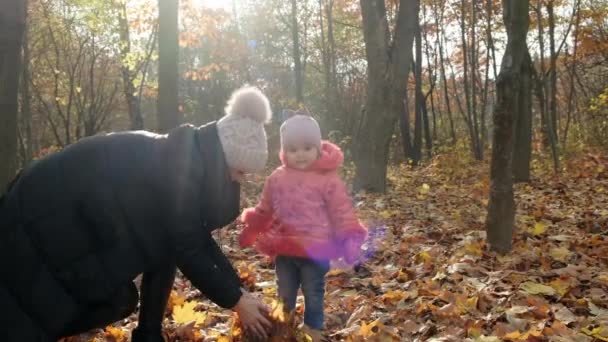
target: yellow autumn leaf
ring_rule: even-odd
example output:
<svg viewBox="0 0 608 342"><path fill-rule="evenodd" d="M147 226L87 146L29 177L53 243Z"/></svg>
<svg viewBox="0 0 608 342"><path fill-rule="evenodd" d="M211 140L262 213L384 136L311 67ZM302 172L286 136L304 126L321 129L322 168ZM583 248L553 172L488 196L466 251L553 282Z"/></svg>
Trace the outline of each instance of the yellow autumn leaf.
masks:
<svg viewBox="0 0 608 342"><path fill-rule="evenodd" d="M381 299L398 300L399 300L405 297L406 295L404 291L400 290L392 290L382 295Z"/></svg>
<svg viewBox="0 0 608 342"><path fill-rule="evenodd" d="M276 320L280 322L286 322L284 306L282 302L277 301L273 301L272 306L272 311L270 316Z"/></svg>
<svg viewBox="0 0 608 342"><path fill-rule="evenodd" d="M597 278L599 280L603 282L608 283L608 273L600 273Z"/></svg>
<svg viewBox="0 0 608 342"><path fill-rule="evenodd" d="M560 296L564 296L567 293L571 286L570 282L563 280L558 278L550 282L549 285L550 286L557 291L557 292Z"/></svg>
<svg viewBox="0 0 608 342"><path fill-rule="evenodd" d="M329 271L326 275L330 277L340 275L345 273L347 272L343 269L337 268Z"/></svg>
<svg viewBox="0 0 608 342"><path fill-rule="evenodd" d="M564 247L560 247L558 248L554 248L550 250L550 256L557 261L566 262L569 260L572 255L571 251Z"/></svg>
<svg viewBox="0 0 608 342"><path fill-rule="evenodd" d="M479 244L475 243L468 243L464 245L464 248L467 253L468 254L476 256L479 256L483 255L483 252Z"/></svg>
<svg viewBox="0 0 608 342"><path fill-rule="evenodd" d="M176 306L173 311L172 317L175 322L179 324L185 325L195 321L195 325L201 325L205 322L206 318L206 313L194 311L195 308L199 303L195 301L189 301L180 306Z"/></svg>
<svg viewBox="0 0 608 342"><path fill-rule="evenodd" d="M345 291L340 294L341 297L349 297L357 294L357 290L353 289L352 289Z"/></svg>
<svg viewBox="0 0 608 342"><path fill-rule="evenodd" d="M471 337L476 338L481 336L481 328L477 327L472 327L468 329L467 334L467 335Z"/></svg>
<svg viewBox="0 0 608 342"><path fill-rule="evenodd" d="M184 304L187 298L184 296L180 296L177 291L173 290L172 289L168 302L168 306L172 309L178 306L180 306Z"/></svg>
<svg viewBox="0 0 608 342"><path fill-rule="evenodd" d="M477 308L478 301L478 297L477 296L464 299L460 298L457 298L456 303L456 304L461 310L469 312L474 312Z"/></svg>
<svg viewBox="0 0 608 342"><path fill-rule="evenodd" d="M427 184L425 183L420 187L419 192L419 193L424 195L428 194L430 190L430 186Z"/></svg>
<svg viewBox="0 0 608 342"><path fill-rule="evenodd" d="M385 211L380 212L380 216L385 219L390 218L392 214L391 215L391 211L387 210L383 210Z"/></svg>
<svg viewBox="0 0 608 342"><path fill-rule="evenodd" d="M547 225L545 223L541 222L535 222L532 233L534 236L538 236L543 234L547 229Z"/></svg>
<svg viewBox="0 0 608 342"><path fill-rule="evenodd" d="M383 326L379 319L368 324L365 323L365 321L362 321L359 333L362 337L371 337L378 333L382 327Z"/></svg>
<svg viewBox="0 0 608 342"><path fill-rule="evenodd" d="M518 340L526 341L531 337L538 337L542 335L542 331L534 330L530 330L530 331L523 333L518 332L520 331L515 331L507 334L503 336L503 339Z"/></svg>
<svg viewBox="0 0 608 342"><path fill-rule="evenodd" d="M476 337L474 341L477 342L501 342L503 341L499 338L495 336L489 336L481 335L477 337Z"/></svg>
<svg viewBox="0 0 608 342"><path fill-rule="evenodd" d="M529 294L534 295L540 294L543 295L554 296L556 295L556 291L553 287L529 281L528 281L521 284L520 284L519 288L523 291Z"/></svg>
<svg viewBox="0 0 608 342"><path fill-rule="evenodd" d="M220 336L217 340L217 342L231 342L231 341L228 337L224 336Z"/></svg>
<svg viewBox="0 0 608 342"><path fill-rule="evenodd" d="M414 292L409 292L401 290L394 290L388 292L381 296L381 300L385 300L394 303L399 301L403 299L407 299L412 298L417 296L418 295Z"/></svg>
<svg viewBox="0 0 608 342"><path fill-rule="evenodd" d="M513 331L513 332L506 334L503 337L503 339L511 339L511 340L515 339L519 339L523 336L522 335L519 331Z"/></svg>
<svg viewBox="0 0 608 342"><path fill-rule="evenodd" d="M602 335L605 331L605 327L601 326L593 327L594 326L591 326L587 327L583 327L580 331L586 335L587 335L603 341L608 341L608 338Z"/></svg>
<svg viewBox="0 0 608 342"><path fill-rule="evenodd" d="M115 341L119 342L126 341L126 338L125 333L121 328L117 328L112 326L107 326L105 329L105 335L109 337L112 337Z"/></svg>
<svg viewBox="0 0 608 342"><path fill-rule="evenodd" d="M274 297L275 296L277 291L276 287L266 287L268 288L263 288L262 291L263 294L270 297Z"/></svg>
<svg viewBox="0 0 608 342"><path fill-rule="evenodd" d="M418 258L425 263L427 263L431 262L432 258L432 257L427 251L423 251L418 254Z"/></svg>

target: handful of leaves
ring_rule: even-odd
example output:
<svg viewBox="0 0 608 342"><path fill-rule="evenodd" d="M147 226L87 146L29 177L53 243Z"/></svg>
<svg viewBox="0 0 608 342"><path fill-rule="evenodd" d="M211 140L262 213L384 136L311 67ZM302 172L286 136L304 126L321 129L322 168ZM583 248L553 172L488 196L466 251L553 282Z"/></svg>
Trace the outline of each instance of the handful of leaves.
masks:
<svg viewBox="0 0 608 342"><path fill-rule="evenodd" d="M233 342L261 342L265 341L276 342L311 342L312 338L301 330L298 326L295 311L287 312L284 309L283 303L277 300L272 300L271 305L271 311L268 318L272 322L272 327L268 339L260 339L250 335L242 329L242 325L238 316L235 312L230 332Z"/></svg>

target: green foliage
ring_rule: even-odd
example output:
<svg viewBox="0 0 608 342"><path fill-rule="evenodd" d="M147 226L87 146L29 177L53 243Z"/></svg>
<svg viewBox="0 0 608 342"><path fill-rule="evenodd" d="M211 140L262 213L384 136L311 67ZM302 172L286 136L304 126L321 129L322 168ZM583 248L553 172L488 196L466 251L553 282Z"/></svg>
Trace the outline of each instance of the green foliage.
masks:
<svg viewBox="0 0 608 342"><path fill-rule="evenodd" d="M590 133L591 142L599 145L603 147L608 147L608 86L603 92L590 100L587 110L589 118L593 123L590 127Z"/></svg>

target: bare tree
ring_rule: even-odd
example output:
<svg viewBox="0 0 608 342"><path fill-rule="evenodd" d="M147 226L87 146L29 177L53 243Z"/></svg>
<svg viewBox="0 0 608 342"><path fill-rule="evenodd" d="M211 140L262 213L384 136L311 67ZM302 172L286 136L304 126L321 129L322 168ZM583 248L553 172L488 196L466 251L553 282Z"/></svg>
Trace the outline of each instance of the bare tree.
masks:
<svg viewBox="0 0 608 342"><path fill-rule="evenodd" d="M491 180L489 201L486 222L487 240L491 249L504 253L511 250L515 211L513 188L512 161L514 130L514 113L518 111L519 91L522 66L525 62L527 51L526 37L529 23L528 13L529 7L529 0L503 0L503 15L507 32L508 40L505 53L502 60L500 73L497 82L497 103L494 114L494 125L493 144L491 162Z"/></svg>
<svg viewBox="0 0 608 342"><path fill-rule="evenodd" d="M302 63L302 59L300 49L299 29L298 24L298 15L297 0L291 0L291 27L292 37L293 51L294 69L295 81L296 99L299 103L303 103L303 82Z"/></svg>
<svg viewBox="0 0 608 342"><path fill-rule="evenodd" d="M117 109L117 98L119 63L98 32L78 25L77 16L57 15L56 10L43 6L40 10L41 17L37 22L36 36L32 38L31 47L36 56L36 72L32 78L27 77L32 97L32 112L44 118L50 127L55 140L55 144L61 147L68 145L85 136L93 135L106 128L111 114Z"/></svg>
<svg viewBox="0 0 608 342"><path fill-rule="evenodd" d="M476 71L473 67L475 66L476 50L475 40L472 37L470 44L467 38L468 33L466 16L467 12L466 0L461 0L460 6L461 8L460 29L461 37L461 46L463 58L463 84L465 95L466 112L463 116L468 129L470 140L472 153L477 160L483 160L483 149L480 143L479 134L479 128L476 113L475 89ZM475 8L474 1L472 1L472 16L475 20ZM474 21L472 21L471 26L474 27Z"/></svg>
<svg viewBox="0 0 608 342"><path fill-rule="evenodd" d="M25 24L25 9L23 1L15 0L3 0L0 4L0 166L0 193L4 191L4 187L13 177L16 171L17 153L17 127L18 105L19 76L20 70L22 41Z"/></svg>
<svg viewBox="0 0 608 342"><path fill-rule="evenodd" d="M513 177L515 182L526 182L530 180L530 165L531 153L532 131L532 73L533 67L531 58L527 50L519 74L520 80L516 114L515 115L515 128L514 149L512 165L513 169Z"/></svg>
<svg viewBox="0 0 608 342"><path fill-rule="evenodd" d="M131 130L140 130L144 128L144 123L141 108L141 92L145 83L145 77L149 63L156 46L157 32L157 26L154 26L146 45L143 59L134 61L132 57L130 28L127 16L127 7L125 1L117 1L115 5L118 15L118 27L120 39L120 56L122 60L121 69L123 85L123 89L128 109ZM139 85L139 89L136 89L135 79L141 74L142 76Z"/></svg>
<svg viewBox="0 0 608 342"><path fill-rule="evenodd" d="M366 105L366 109L362 116L360 133L355 142L355 162L356 166L355 189L365 189L381 192L385 191L389 144L397 119L404 109L403 102L411 60L411 52L420 4L419 0L400 0L394 32L391 34L388 23L385 1L369 0L360 0L363 20L363 29L368 65L368 87Z"/></svg>
<svg viewBox="0 0 608 342"><path fill-rule="evenodd" d="M178 57L179 53L178 40L178 0L159 0L159 24L158 43L159 55L158 78L158 108L157 112L158 120L158 130L161 132L167 132L179 124L178 111Z"/></svg>
<svg viewBox="0 0 608 342"><path fill-rule="evenodd" d="M31 94L30 89L30 80L31 76L30 67L30 61L29 30L29 22L26 9L24 18L26 25L23 35L23 57L20 96L21 100L20 115L20 122L21 128L20 130L22 157L23 164L27 164L33 157L34 146L32 132ZM27 9L28 0L25 0L25 6Z"/></svg>
<svg viewBox="0 0 608 342"><path fill-rule="evenodd" d="M435 6L434 15L435 19L435 23L437 27L437 39L439 58L439 62L441 78L443 83L443 90L446 107L449 123L450 135L452 140L452 144L455 144L457 140L454 124L453 116L450 101L449 91L445 67L444 58L444 51L443 40L442 35L446 35L443 29L443 20L445 9L445 2L440 0L441 4L441 8L438 9L439 5Z"/></svg>
<svg viewBox="0 0 608 342"><path fill-rule="evenodd" d="M576 99L576 89L575 84L576 72L577 60L578 40L580 25L580 0L578 0L576 4L575 10L576 14L576 18L573 36L573 50L569 73L569 81L570 79L568 102L567 116L563 134L562 135L563 139L562 146L566 146L568 134L569 129L572 117L572 112L575 105Z"/></svg>
<svg viewBox="0 0 608 342"><path fill-rule="evenodd" d="M328 0L326 4L324 0L319 0L319 7L320 39L320 49L322 57L324 77L325 77L325 90L324 99L328 114L326 116L327 127L329 131L340 129L341 113L340 96L337 81L336 68L335 43L333 29L333 0ZM327 28L325 31L324 22L324 17L327 17ZM327 39L324 37L327 31Z"/></svg>

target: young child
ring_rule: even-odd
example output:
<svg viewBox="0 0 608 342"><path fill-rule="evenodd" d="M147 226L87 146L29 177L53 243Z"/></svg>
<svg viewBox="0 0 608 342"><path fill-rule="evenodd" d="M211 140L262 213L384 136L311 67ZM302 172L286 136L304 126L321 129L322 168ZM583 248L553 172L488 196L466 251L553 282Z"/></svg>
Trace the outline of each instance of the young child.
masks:
<svg viewBox="0 0 608 342"><path fill-rule="evenodd" d="M246 225L239 238L242 247L255 246L258 251L275 259L279 297L284 301L285 309L290 311L295 308L298 289L302 288L305 301L304 328L313 337L313 341L321 341L324 318L324 308L325 274L329 271L329 260L344 257L349 264L356 261L367 230L358 220L345 186L337 172L343 161L343 154L338 146L322 140L319 125L312 117L291 112L292 116L283 123L280 129L281 146L280 157L283 166L276 169L266 181L260 202L255 208L246 209L240 218Z"/></svg>

